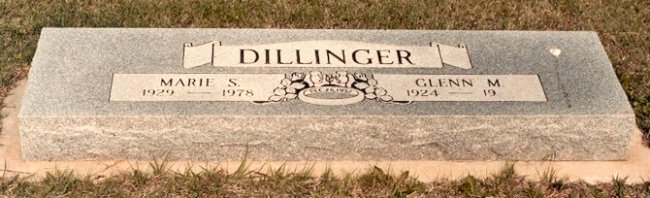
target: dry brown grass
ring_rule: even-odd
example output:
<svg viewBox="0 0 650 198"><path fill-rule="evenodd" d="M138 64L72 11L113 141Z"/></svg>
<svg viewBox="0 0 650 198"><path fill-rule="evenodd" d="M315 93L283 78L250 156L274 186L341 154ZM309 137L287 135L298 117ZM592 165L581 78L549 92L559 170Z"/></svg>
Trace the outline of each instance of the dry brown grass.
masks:
<svg viewBox="0 0 650 198"><path fill-rule="evenodd" d="M395 173L372 166L360 175L335 176L327 171L319 176L313 176L309 168L302 170L288 170L284 167L265 170L251 170L243 168L235 172L229 173L222 169L205 169L199 172L190 171L178 172L168 171L165 164L151 164L154 171L148 172L134 170L106 178L98 178L76 175L71 171L56 171L38 179L26 177L0 178L0 194L12 197L184 197L646 197L650 196L650 182L631 185L626 183L625 178L612 178L612 182L594 185L583 182L567 182L553 174L545 175L541 181L534 182L518 175L512 165L506 164L501 172L486 178L476 178L471 175L456 181L443 180L430 183L423 183L414 178L407 172Z"/></svg>

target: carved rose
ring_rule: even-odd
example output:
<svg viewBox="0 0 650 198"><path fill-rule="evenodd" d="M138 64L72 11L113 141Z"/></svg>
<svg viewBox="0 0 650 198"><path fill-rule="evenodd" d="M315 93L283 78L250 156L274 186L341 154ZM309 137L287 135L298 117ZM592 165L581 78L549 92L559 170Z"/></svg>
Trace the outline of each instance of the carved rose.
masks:
<svg viewBox="0 0 650 198"><path fill-rule="evenodd" d="M313 71L308 74L295 72L280 81L281 87L278 87L273 90L273 96L268 97L271 102L282 102L297 98L299 92L304 89L310 87L332 86L349 87L357 89L365 93L365 98L382 102L391 102L393 99L384 88L378 87L378 82L370 76L364 73L360 73L336 72L332 74L324 74L317 71Z"/></svg>

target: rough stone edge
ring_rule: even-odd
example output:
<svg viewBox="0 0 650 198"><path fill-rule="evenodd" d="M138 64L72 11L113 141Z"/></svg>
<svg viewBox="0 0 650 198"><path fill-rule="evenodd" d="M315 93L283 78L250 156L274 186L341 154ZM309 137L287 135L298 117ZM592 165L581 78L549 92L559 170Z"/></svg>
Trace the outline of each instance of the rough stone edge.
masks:
<svg viewBox="0 0 650 198"><path fill-rule="evenodd" d="M20 117L20 131L23 158L27 160L62 160L95 158L100 159L132 159L147 160L168 155L170 159L199 160L240 160L248 148L250 159L274 161L319 160L625 160L636 125L634 115L620 115L578 116L326 116L297 116L221 117L217 116L85 117Z"/></svg>

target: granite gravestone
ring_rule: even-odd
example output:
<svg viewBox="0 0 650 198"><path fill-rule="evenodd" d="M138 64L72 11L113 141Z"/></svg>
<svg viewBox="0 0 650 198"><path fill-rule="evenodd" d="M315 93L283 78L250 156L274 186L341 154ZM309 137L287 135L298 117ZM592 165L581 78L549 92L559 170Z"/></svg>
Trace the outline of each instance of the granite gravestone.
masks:
<svg viewBox="0 0 650 198"><path fill-rule="evenodd" d="M131 29L45 28L42 32L29 76L28 85L19 117L23 157L29 160L57 160L87 158L115 158L148 159L167 154L173 159L200 160L239 160L247 149L252 159L281 161L292 160L620 160L625 158L635 128L634 115L596 33L590 32L450 31L364 30L200 29Z"/></svg>

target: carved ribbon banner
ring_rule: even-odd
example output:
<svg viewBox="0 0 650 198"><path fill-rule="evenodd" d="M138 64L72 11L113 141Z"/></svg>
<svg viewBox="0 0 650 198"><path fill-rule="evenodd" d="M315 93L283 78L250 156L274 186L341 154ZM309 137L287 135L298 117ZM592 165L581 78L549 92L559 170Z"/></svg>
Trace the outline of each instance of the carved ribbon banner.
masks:
<svg viewBox="0 0 650 198"><path fill-rule="evenodd" d="M434 43L429 46L405 46L349 41L319 40L317 41L305 41L252 45L240 45L224 46L218 41L195 46L191 43L185 44L183 52L183 67L190 68L208 64L218 67L351 67L374 68L441 68L446 65L469 70L472 66L466 46L461 44L457 47Z"/></svg>

